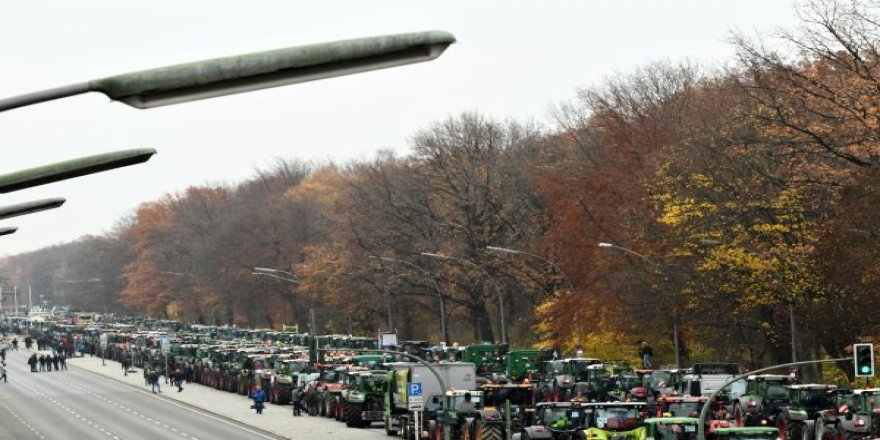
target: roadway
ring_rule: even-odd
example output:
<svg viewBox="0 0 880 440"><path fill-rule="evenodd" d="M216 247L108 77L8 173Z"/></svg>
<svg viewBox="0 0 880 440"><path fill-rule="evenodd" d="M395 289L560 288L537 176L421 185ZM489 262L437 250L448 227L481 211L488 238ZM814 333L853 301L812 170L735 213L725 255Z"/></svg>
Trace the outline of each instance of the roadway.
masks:
<svg viewBox="0 0 880 440"><path fill-rule="evenodd" d="M84 358L68 359L69 370L31 373L26 362L30 351L7 351L8 383L0 383L0 439L146 439L165 438L196 439L306 439L325 438L370 439L387 438L378 426L365 429L346 428L344 424L320 417L293 417L289 406L268 405L262 416L248 409L250 402L246 397L194 384L186 384L180 393L162 381L162 394L153 394L144 383L142 369L125 377L118 362L108 361L104 366L99 358Z"/></svg>
<svg viewBox="0 0 880 440"><path fill-rule="evenodd" d="M0 382L0 439L141 439L174 438L196 440L227 438L263 440L276 437L257 432L161 398L157 395L72 367L68 370L32 373L26 362L30 351L7 351L8 383Z"/></svg>

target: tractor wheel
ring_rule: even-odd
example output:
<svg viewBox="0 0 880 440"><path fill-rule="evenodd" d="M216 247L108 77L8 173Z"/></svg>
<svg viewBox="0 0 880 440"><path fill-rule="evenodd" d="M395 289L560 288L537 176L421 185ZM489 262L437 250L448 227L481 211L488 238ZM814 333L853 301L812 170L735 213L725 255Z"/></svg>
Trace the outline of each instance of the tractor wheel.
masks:
<svg viewBox="0 0 880 440"><path fill-rule="evenodd" d="M348 404L345 400L340 399L337 404L336 413L338 416L338 420L342 422L346 421L345 420Z"/></svg>
<svg viewBox="0 0 880 440"><path fill-rule="evenodd" d="M361 427L362 425L361 413L362 405L349 403L344 405L345 411L345 422L347 427Z"/></svg>
<svg viewBox="0 0 880 440"><path fill-rule="evenodd" d="M829 428L824 423L821 419L817 419L815 426L815 440L837 440L835 431L833 427Z"/></svg>
<svg viewBox="0 0 880 440"><path fill-rule="evenodd" d="M474 424L472 423L466 423L466 424L462 426L462 440L477 440L473 434L474 434Z"/></svg>
<svg viewBox="0 0 880 440"><path fill-rule="evenodd" d="M409 420L405 418L401 419L401 431L400 433L402 438L406 440L410 440L411 438L411 434L410 429Z"/></svg>
<svg viewBox="0 0 880 440"><path fill-rule="evenodd" d="M475 439L480 440L503 440L504 438L502 426L496 423L492 424L486 422L480 419L477 423Z"/></svg>
<svg viewBox="0 0 880 440"><path fill-rule="evenodd" d="M804 423L798 422L790 422L790 431L789 438L792 440L809 440L809 434Z"/></svg>

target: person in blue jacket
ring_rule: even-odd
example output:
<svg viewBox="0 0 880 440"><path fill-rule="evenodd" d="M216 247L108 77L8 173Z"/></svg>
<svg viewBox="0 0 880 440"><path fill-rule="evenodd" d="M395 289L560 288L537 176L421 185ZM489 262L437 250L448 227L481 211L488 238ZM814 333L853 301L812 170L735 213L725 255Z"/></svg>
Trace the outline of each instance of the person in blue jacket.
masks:
<svg viewBox="0 0 880 440"><path fill-rule="evenodd" d="M256 411L257 414L262 414L264 408L264 404L267 400L267 395L265 391L261 387L261 385L257 384L254 389L249 396L253 399L254 404L253 407Z"/></svg>

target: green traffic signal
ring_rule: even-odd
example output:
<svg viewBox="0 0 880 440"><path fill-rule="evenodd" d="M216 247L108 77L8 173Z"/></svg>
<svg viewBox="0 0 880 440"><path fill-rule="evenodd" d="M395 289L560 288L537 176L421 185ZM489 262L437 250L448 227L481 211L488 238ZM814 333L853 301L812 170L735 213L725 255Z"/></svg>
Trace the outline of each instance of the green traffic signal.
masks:
<svg viewBox="0 0 880 440"><path fill-rule="evenodd" d="M866 343L864 344L854 344L853 349L855 368L856 376L866 376L870 377L875 375L875 370L873 344Z"/></svg>

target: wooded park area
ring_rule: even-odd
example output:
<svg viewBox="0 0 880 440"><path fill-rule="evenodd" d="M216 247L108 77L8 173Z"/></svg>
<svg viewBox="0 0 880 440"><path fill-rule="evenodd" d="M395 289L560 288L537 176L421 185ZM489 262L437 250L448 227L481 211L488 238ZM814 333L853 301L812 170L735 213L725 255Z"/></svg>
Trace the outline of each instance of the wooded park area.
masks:
<svg viewBox="0 0 880 440"><path fill-rule="evenodd" d="M550 123L498 120L477 111L452 116L414 132L406 155L380 151L372 160L343 163L307 163L289 157L235 185L198 185L142 205L111 232L5 259L0 266L4 286L31 286L56 304L188 321L258 327L297 323L306 330L312 308L319 332L369 334L393 325L404 339L440 340L438 295L444 299L451 342L500 340L499 300L503 301L511 346L575 347L581 322L586 353L604 359L631 357L638 341L650 341L661 364L673 358L673 324L679 326L683 359L735 360L749 366L790 361L790 318L793 314L799 358L844 357L852 341L872 341L880 332L874 311L880 303L880 171L880 23L869 4L828 1L809 2L799 8L803 27L760 39L733 36L738 55L725 69L670 62L656 63L578 91L572 99L555 106ZM274 268L295 274L296 281L253 275L254 267ZM487 245L527 252L497 252ZM603 241L632 251L597 246ZM427 252L457 259L426 258Z"/></svg>

